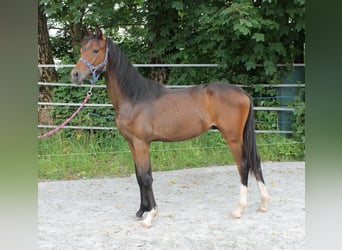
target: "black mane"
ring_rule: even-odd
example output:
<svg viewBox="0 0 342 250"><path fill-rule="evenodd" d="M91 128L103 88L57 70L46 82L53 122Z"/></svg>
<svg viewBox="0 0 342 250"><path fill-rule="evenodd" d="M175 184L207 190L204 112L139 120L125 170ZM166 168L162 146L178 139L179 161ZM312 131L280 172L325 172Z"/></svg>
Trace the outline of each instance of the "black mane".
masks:
<svg viewBox="0 0 342 250"><path fill-rule="evenodd" d="M116 76L121 89L124 96L134 103L146 101L155 99L162 95L165 92L166 88L158 82L147 79L142 76L137 70L129 61L125 55L117 45L109 38L107 38L107 44L109 52L108 60L107 73L114 72Z"/></svg>

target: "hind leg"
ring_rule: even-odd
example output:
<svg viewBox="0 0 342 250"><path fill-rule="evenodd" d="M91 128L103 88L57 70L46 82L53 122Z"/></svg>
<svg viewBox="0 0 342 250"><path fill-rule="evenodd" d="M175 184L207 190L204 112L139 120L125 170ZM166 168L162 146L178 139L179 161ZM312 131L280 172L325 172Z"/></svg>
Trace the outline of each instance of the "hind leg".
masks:
<svg viewBox="0 0 342 250"><path fill-rule="evenodd" d="M260 181L258 181L258 186L261 198L260 207L259 205L258 211L261 212L265 212L267 211L270 199L270 197L267 189L264 183Z"/></svg>
<svg viewBox="0 0 342 250"><path fill-rule="evenodd" d="M259 191L261 199L261 201L259 207L257 211L261 212L265 212L267 211L270 199L270 196L266 187L264 181L261 170L261 168L260 167L260 172L256 173L255 175Z"/></svg>
<svg viewBox="0 0 342 250"><path fill-rule="evenodd" d="M241 213L245 210L247 206L248 182L248 175L249 171L246 164L245 163L238 160L236 160L237 164L238 171L240 176L240 191L239 202L237 206L233 212L232 211L232 216L235 218L239 218L241 217ZM231 148L232 152L236 151L233 154L235 159L242 156L240 156L240 152L241 150L239 146L234 144Z"/></svg>
<svg viewBox="0 0 342 250"><path fill-rule="evenodd" d="M240 195L239 202L236 208L231 212L232 217L237 219L241 217L242 212L246 209L247 205L247 186L246 186L242 184L240 186Z"/></svg>
<svg viewBox="0 0 342 250"><path fill-rule="evenodd" d="M265 184L263 176L262 171L260 164L260 160L258 156L257 159L257 161L253 164L257 164L259 167L253 169L255 169L254 173L259 191L261 200L260 203L259 207L257 211L261 212L265 212L267 211L270 199L270 196L266 187Z"/></svg>
<svg viewBox="0 0 342 250"><path fill-rule="evenodd" d="M238 171L240 176L240 193L239 202L236 208L232 213L233 218L241 218L241 213L247 208L248 179L251 165L250 167L249 163L244 159L242 159L242 143L238 140L233 140L228 138L226 140L231 149L232 153L237 164ZM261 167L258 171L254 172L261 199L258 211L261 212L266 212L268 208L270 197L267 189L265 185L263 177Z"/></svg>
<svg viewBox="0 0 342 250"><path fill-rule="evenodd" d="M235 218L239 218L241 217L241 213L246 209L247 205L247 197L248 191L247 187L248 183L248 176L249 170L247 166L242 160L242 139L231 136L229 137L224 134L222 134L230 148L237 165L238 170L240 177L240 190L239 201L237 207L233 210L232 215Z"/></svg>

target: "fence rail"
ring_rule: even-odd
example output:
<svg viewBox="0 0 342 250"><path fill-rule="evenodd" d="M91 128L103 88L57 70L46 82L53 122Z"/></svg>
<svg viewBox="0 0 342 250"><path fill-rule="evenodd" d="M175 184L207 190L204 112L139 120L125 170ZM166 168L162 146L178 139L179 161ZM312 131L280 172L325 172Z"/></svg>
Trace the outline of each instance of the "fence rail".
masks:
<svg viewBox="0 0 342 250"><path fill-rule="evenodd" d="M115 127L111 127L93 126L64 126L64 129L75 129L94 130L117 130L117 128ZM292 132L293 131L279 130L257 130L254 132L259 133L266 133L283 134L291 134ZM55 125L38 125L38 128L44 128L53 129L59 126ZM209 132L218 132L218 130L214 129L210 129Z"/></svg>
<svg viewBox="0 0 342 250"><path fill-rule="evenodd" d="M41 82L38 82L38 85L41 86L50 86L69 87L76 87L95 88L106 88L106 86L104 85L81 84L65 83L42 82ZM305 87L305 84L272 84L274 85L268 84L258 84L257 86L263 87L276 88L283 88L296 87L300 88ZM186 88L195 86L199 86L197 85L166 85L166 87L171 88ZM235 86L237 86L243 88L248 88L253 86L244 85L240 85L236 84Z"/></svg>
<svg viewBox="0 0 342 250"><path fill-rule="evenodd" d="M38 82L38 86L68 87L93 88L106 88L106 85L76 84L70 83L48 82ZM219 67L219 64L134 64L135 67ZM106 126L65 126L64 129L75 129L98 130L116 130L116 127ZM258 86L269 88L305 88L305 83L303 84L276 84L272 85L268 84L258 84ZM74 103L52 102L38 102L38 106L54 106L73 107L80 106L82 103ZM254 110L259 111L272 111L293 112L295 108L283 107L254 107ZM51 67L60 68L71 67L69 68L76 66L73 64L39 64L38 67L40 68ZM290 134L293 132L289 130L281 130L280 131L278 127L277 130L256 130L256 133L269 133ZM87 103L84 107L112 107L112 104L108 103ZM52 129L58 127L55 125L50 125L38 124L38 128L43 129ZM186 88L191 87L196 85L177 85L173 86L165 86L173 89L176 88ZM293 64L294 67L304 67L306 64ZM236 85L243 88L248 88L253 86L240 85ZM276 65L280 68L287 65L281 64ZM285 97L275 96L274 98L289 98ZM212 131L218 131L216 130L209 130Z"/></svg>
<svg viewBox="0 0 342 250"><path fill-rule="evenodd" d="M51 106L73 106L77 107L81 105L81 103L67 103L49 102L38 102L38 105ZM254 107L254 110L263 110L268 111L266 110L273 111L294 111L294 108L282 107ZM83 106L87 107L112 107L112 104L90 104L88 103Z"/></svg>
<svg viewBox="0 0 342 250"><path fill-rule="evenodd" d="M220 65L218 64L133 64L134 67L220 67ZM46 68L50 67L61 68L68 67L70 68L75 66L75 64L38 64L38 68ZM293 64L294 67L300 67L305 66L305 64ZM284 67L289 65L283 64L277 64L277 67ZM262 66L259 64L255 65L258 66Z"/></svg>

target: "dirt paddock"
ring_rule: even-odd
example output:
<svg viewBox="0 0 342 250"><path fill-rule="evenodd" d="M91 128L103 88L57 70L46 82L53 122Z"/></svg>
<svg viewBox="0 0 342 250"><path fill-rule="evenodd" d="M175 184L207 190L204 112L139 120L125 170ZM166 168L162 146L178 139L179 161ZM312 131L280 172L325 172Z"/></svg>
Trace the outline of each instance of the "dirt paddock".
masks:
<svg viewBox="0 0 342 250"><path fill-rule="evenodd" d="M238 202L240 184L236 166L211 167L165 172L153 172L154 182L154 193L159 209L159 213L152 223L152 227L148 229L143 228L138 220L134 216L140 201L138 185L134 175L126 178L111 178L69 181L39 182L38 187L38 241L39 249L263 249L305 249L305 162L266 162L262 164L265 180L271 196L269 211L265 213L256 212L260 199L254 176L249 178L248 207L239 220L231 218L230 214Z"/></svg>

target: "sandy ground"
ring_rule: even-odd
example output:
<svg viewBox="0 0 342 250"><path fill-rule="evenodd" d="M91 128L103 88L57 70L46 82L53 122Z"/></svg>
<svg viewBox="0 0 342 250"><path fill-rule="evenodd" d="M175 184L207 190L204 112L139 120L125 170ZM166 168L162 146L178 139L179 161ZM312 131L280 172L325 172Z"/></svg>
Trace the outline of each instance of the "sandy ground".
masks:
<svg viewBox="0 0 342 250"><path fill-rule="evenodd" d="M134 175L126 178L114 178L68 181L42 182L38 184L38 239L39 249L262 249L305 249L305 162L299 162L273 163L267 162L262 164L265 180L271 196L271 201L269 211L265 213L256 212L260 200L255 178L250 178L249 185L248 201L249 205L240 219L232 219L230 214L237 204L239 192L239 177L235 166L212 167L165 172L154 172L154 191L159 210L158 216L154 220L151 228L145 230L134 216L140 201L138 186Z"/></svg>

